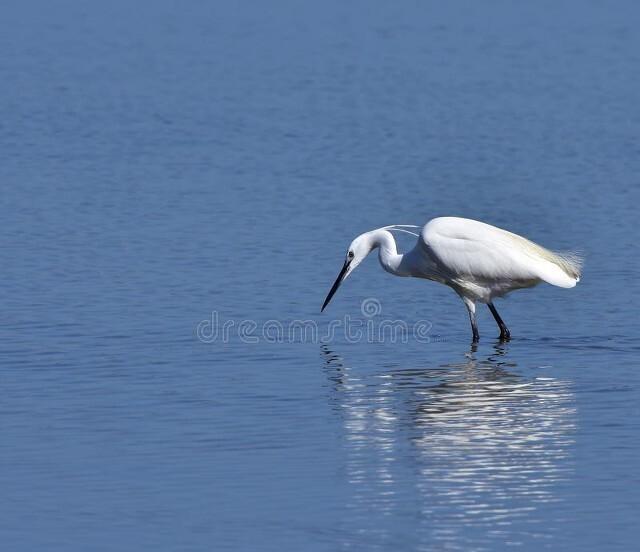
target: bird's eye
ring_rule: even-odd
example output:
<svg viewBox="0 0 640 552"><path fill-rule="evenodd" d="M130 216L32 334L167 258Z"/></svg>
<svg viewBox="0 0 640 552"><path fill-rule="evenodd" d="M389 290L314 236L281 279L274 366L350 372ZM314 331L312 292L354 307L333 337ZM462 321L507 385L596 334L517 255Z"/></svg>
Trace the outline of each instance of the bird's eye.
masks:
<svg viewBox="0 0 640 552"><path fill-rule="evenodd" d="M354 257L354 253L353 251L349 251L348 254L348 258L351 259Z"/></svg>

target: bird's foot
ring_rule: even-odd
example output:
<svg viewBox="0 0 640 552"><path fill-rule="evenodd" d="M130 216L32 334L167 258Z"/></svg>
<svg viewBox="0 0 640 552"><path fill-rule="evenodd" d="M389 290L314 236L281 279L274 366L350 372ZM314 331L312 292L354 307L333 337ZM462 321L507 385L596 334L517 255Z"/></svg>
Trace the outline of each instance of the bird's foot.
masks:
<svg viewBox="0 0 640 552"><path fill-rule="evenodd" d="M510 341L511 337L510 331L507 329L503 329L500 334L499 339L501 342L508 341Z"/></svg>

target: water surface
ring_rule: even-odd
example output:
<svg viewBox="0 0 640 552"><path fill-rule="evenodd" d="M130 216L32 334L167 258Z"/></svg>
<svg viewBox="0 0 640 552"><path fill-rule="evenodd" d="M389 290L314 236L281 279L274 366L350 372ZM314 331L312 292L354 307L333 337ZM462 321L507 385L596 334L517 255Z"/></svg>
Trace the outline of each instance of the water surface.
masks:
<svg viewBox="0 0 640 552"><path fill-rule="evenodd" d="M630 2L611 8L597 2L482 3L194 2L184 6L164 1L98 4L26 2L3 5L0 176L1 257L0 379L0 539L9 550L502 550L631 550L638 540L640 429L637 310L640 95L638 8ZM572 291L545 286L516 293L497 305L515 337L504 345L486 308L480 311L481 344L471 349L466 311L453 292L433 283L390 277L370 258L344 285L324 315L317 312L354 235L392 222L420 224L439 214L483 219L559 249L580 248L587 260L583 281ZM317 322L320 333L347 313L357 322L393 320L429 322L426 342L352 342L339 333L327 344L311 338L243 340L236 330L240 321ZM199 339L198 325L215 315L221 323L232 321L228 339ZM375 298L382 311L373 317L360 310L364 298Z"/></svg>

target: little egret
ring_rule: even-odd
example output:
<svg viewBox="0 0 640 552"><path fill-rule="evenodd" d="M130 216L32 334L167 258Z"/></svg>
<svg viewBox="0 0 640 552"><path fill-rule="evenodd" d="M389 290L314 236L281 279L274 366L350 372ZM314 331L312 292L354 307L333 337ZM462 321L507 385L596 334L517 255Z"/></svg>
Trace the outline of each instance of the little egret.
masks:
<svg viewBox="0 0 640 552"><path fill-rule="evenodd" d="M372 250L379 249L379 262L386 271L398 276L422 278L442 283L450 287L460 296L468 310L474 342L480 340L476 319L476 302L486 303L500 329L500 340L510 339L510 332L493 304L493 298L501 297L514 290L532 287L542 282L565 288L573 288L580 279L582 259L576 254L552 252L521 236L479 221L455 217L439 217L430 221L422 228L412 225L391 225L364 233L355 238L349 246L343 266L324 302L321 312L325 309L341 284ZM417 244L405 254L398 253L392 231L405 232L417 236Z"/></svg>

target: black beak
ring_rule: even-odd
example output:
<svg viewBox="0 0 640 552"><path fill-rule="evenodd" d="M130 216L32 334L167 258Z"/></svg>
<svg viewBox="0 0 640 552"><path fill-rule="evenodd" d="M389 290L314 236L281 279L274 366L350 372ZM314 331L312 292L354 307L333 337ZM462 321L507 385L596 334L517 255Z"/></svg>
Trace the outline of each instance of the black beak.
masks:
<svg viewBox="0 0 640 552"><path fill-rule="evenodd" d="M322 306L321 311L322 312L328 304L338 289L343 280L348 269L350 264L350 260L346 260L337 278L327 296Z"/></svg>

